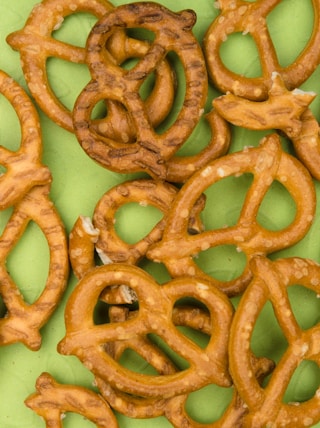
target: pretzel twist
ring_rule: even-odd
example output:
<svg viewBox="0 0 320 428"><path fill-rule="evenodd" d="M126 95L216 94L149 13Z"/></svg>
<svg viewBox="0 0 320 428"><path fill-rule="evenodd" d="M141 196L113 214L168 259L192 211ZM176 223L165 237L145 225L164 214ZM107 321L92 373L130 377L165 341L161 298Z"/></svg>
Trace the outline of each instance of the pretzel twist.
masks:
<svg viewBox="0 0 320 428"><path fill-rule="evenodd" d="M314 12L314 24L312 34L305 47L293 63L285 67L281 67L267 24L267 16L282 0L262 0L251 2L240 0L218 0L221 12L208 28L203 40L204 52L207 62L208 72L216 87L224 93L228 92L252 100L266 100L272 82L271 78L273 71L280 74L288 90L299 87L314 71L319 63L320 53L319 13L320 5L319 0L311 0ZM220 49L227 36L236 32L249 33L254 40L259 53L262 72L261 77L250 78L231 71L225 66L220 56Z"/></svg>
<svg viewBox="0 0 320 428"><path fill-rule="evenodd" d="M258 148L251 148L222 157L212 162L193 175L183 186L173 204L161 240L150 248L146 255L151 260L164 263L173 277L188 275L205 278L224 291L229 295L239 294L246 286L252 275L248 261L257 254L269 254L273 252L290 246L302 239L311 226L315 213L315 192L314 185L308 172L299 161L282 151L279 138L275 133L264 138ZM187 226L190 209L196 200L207 188L225 177L237 175L250 172L254 175L254 179L247 194L237 223L233 226L225 227L221 229L209 230L192 236L187 233ZM219 245L234 245L247 256L247 263L241 275L230 281L219 281L204 273L196 264L193 258L200 252ZM296 203L296 215L291 224L282 230L276 231L268 230L258 223L257 214L264 197L275 179L284 185Z"/></svg>
<svg viewBox="0 0 320 428"><path fill-rule="evenodd" d="M320 275L319 265L311 260L298 258L279 259L273 263L264 257L257 257L252 261L254 276L252 281L243 296L235 315L231 331L229 353L230 351L230 368L234 382L241 396L247 404L249 412L245 419L245 426L250 427L280 426L287 427L301 427L312 426L320 420L319 394L317 391L311 399L297 405L283 402L283 397L289 382L295 370L303 360L315 361L319 365L319 324L306 329L301 329L293 312L288 296L288 287L297 284L319 293ZM272 303L274 314L289 344L273 372L267 386L263 387L251 376L252 368L250 357L250 341L255 324L263 307L268 300Z"/></svg>
<svg viewBox="0 0 320 428"><path fill-rule="evenodd" d="M41 342L40 330L56 308L66 287L69 269L67 247L64 226L48 195L50 189L48 185L35 187L17 203L11 216L0 238L0 293L8 312L5 317L0 319L0 345L6 345L20 341L33 351L40 348ZM31 305L25 302L21 293L6 269L6 261L11 251L22 236L30 220L34 222L40 227L47 241L50 254L49 270L45 285L39 297Z"/></svg>
<svg viewBox="0 0 320 428"><path fill-rule="evenodd" d="M118 424L115 416L109 406L101 396L88 389L78 386L61 384L55 381L53 377L48 373L42 373L37 380L36 385L37 392L31 395L26 399L25 404L45 420L46 428L63 428L63 417L66 412L71 412L80 414L95 424L99 428L118 428Z"/></svg>
<svg viewBox="0 0 320 428"><path fill-rule="evenodd" d="M159 287L150 275L135 266L119 264L112 264L99 267L91 271L81 280L68 302L65 314L66 336L59 344L58 351L65 355L74 354L97 376L109 383L112 387L124 392L144 397L158 397L167 398L180 394L186 393L213 382L225 386L231 385L227 369L226 349L228 333L233 311L231 304L224 294L218 290L210 288L206 283L194 278L179 278ZM149 334L154 333L160 336L173 351L189 362L189 367L176 373L167 375L152 376L135 373L121 366L103 350L107 343L126 340L133 336ZM190 297L205 303L216 329L205 349L200 348L177 330L172 321L171 315L175 302L184 297ZM101 293L107 287L116 286L124 284L136 293L139 304L138 314L134 318L120 323L99 325L95 325L93 319L93 311ZM75 308L86 307L85 313L79 313Z"/></svg>
<svg viewBox="0 0 320 428"><path fill-rule="evenodd" d="M154 177L164 179L166 174L164 162L173 156L190 135L197 124L203 111L207 92L207 76L205 64L201 49L191 30L195 22L195 13L188 10L177 13L172 12L159 4L143 2L120 6L103 17L93 28L87 42L87 63L91 73L92 79L77 99L74 110L74 129L80 144L88 155L103 166L117 172L129 172L144 171ZM182 106L176 118L170 127L160 134L156 132L148 117L146 106L138 92L145 78L157 68L169 51L176 52L185 70L186 90ZM131 70L125 70L116 65L104 47L118 26L122 28L143 28L153 32L155 37L146 55ZM125 106L131 116L136 135L135 141L130 144L124 144L110 138L105 138L95 132L91 125L91 114L94 107L100 100L114 100Z"/></svg>

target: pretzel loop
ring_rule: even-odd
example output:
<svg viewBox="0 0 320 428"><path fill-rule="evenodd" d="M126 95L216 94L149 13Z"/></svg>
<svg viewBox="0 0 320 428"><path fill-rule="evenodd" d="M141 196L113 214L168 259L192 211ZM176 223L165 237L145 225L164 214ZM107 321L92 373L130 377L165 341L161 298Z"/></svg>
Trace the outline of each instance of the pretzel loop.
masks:
<svg viewBox="0 0 320 428"><path fill-rule="evenodd" d="M305 47L293 63L285 67L280 65L274 45L267 26L267 15L282 1L278 0L263 0L252 2L237 0L231 2L227 0L219 0L221 13L213 22L206 32L203 43L205 55L207 62L208 72L214 83L223 93L229 92L253 100L265 100L271 85L271 76L273 72L278 72L282 77L288 90L299 87L314 71L318 65L320 54L319 12L320 8L320 0L311 0L314 13L314 25L312 34ZM236 32L249 33L253 38L259 52L262 72L261 77L249 78L231 71L224 65L220 57L220 47L227 36Z"/></svg>
<svg viewBox="0 0 320 428"><path fill-rule="evenodd" d="M181 189L173 205L161 240L152 246L147 253L147 257L155 261L164 263L173 277L185 275L195 275L208 278L215 285L232 295L241 292L250 279L251 275L248 263L240 276L234 280L222 282L216 280L203 272L193 260L194 256L208 248L226 244L235 246L246 254L248 262L255 254L267 254L289 246L302 239L312 223L315 212L315 189L309 174L301 164L292 157L281 150L279 139L278 135L272 134L263 140L258 148L250 148L241 152L230 154L214 161L192 176ZM210 186L225 177L244 173L251 172L255 177L248 191L237 223L233 226L203 232L193 236L187 233L187 224L190 208L196 199ZM291 224L282 230L274 231L266 229L258 223L257 214L263 199L274 180L278 181L284 185L296 203L296 215Z"/></svg>
<svg viewBox="0 0 320 428"><path fill-rule="evenodd" d="M66 337L59 343L59 352L63 354L75 354L96 376L100 377L118 390L145 397L168 397L194 390L211 382L226 386L230 386L230 379L227 372L226 351L227 338L233 310L227 298L217 290L211 290L207 284L191 278L175 280L159 287L147 273L134 266L117 264L100 267L90 272L79 282L77 289L68 302L65 316L67 330ZM169 375L151 376L135 373L121 366L102 349L106 343L117 341L127 340L138 335L143 335L154 333L160 336L174 351L187 360L190 365L187 369ZM171 314L176 301L187 296L202 301L207 307L215 327L214 333L210 338L208 345L203 350L176 329L173 323ZM97 326L93 324L92 316L95 305L104 288L124 284L136 293L139 304L138 314L133 318L120 323ZM73 309L79 305L86 304L86 313L81 315Z"/></svg>

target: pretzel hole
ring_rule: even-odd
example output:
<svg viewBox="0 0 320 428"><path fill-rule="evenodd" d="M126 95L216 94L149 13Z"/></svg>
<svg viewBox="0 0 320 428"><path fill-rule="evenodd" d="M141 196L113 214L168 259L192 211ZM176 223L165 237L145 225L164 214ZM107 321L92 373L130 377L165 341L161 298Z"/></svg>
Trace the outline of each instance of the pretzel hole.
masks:
<svg viewBox="0 0 320 428"><path fill-rule="evenodd" d="M185 412L196 422L204 424L210 424L219 420L232 400L233 388L225 388L212 384L211 384L188 394L188 397L185 404Z"/></svg>
<svg viewBox="0 0 320 428"><path fill-rule="evenodd" d="M249 173L245 173L238 176L233 175L222 178L214 183L208 188L204 192L206 196L206 204L202 214L203 221L206 230L213 230L233 226L237 223L245 200L246 195L253 181L253 175Z"/></svg>
<svg viewBox="0 0 320 428"><path fill-rule="evenodd" d="M289 287L288 290L288 295L292 311L297 322L302 330L306 330L316 325L320 320L320 296L314 291L306 287L297 284Z"/></svg>
<svg viewBox="0 0 320 428"><path fill-rule="evenodd" d="M261 203L257 216L258 223L265 228L272 231L279 231L290 225L294 220L296 213L296 203L284 185L280 182L275 180L271 185Z"/></svg>
<svg viewBox="0 0 320 428"><path fill-rule="evenodd" d="M57 17L57 21L52 33L52 37L57 40L65 43L71 45L81 47L85 47L87 39L92 28L98 19L93 15L89 13L83 12L74 12L69 15Z"/></svg>
<svg viewBox="0 0 320 428"><path fill-rule="evenodd" d="M166 267L163 263L157 263L147 259L148 258L142 258L140 262L139 263L139 267L150 274L159 284L162 284L169 281L171 277Z"/></svg>
<svg viewBox="0 0 320 428"><path fill-rule="evenodd" d="M0 98L0 109L1 113L0 118L0 145L12 151L16 151L20 148L22 135L21 130L21 126L17 114L12 105L7 98L1 95ZM7 169L2 165L0 165L0 174L4 173Z"/></svg>
<svg viewBox="0 0 320 428"><path fill-rule="evenodd" d="M8 310L1 295L0 296L0 318L4 318L8 311Z"/></svg>
<svg viewBox="0 0 320 428"><path fill-rule="evenodd" d="M90 74L86 65L75 63L56 57L49 57L46 62L47 77L51 89L56 99L67 109L71 111L79 94L90 80Z"/></svg>
<svg viewBox="0 0 320 428"><path fill-rule="evenodd" d="M304 402L310 399L314 396L318 389L320 385L320 369L318 365L315 361L307 360L303 360L296 369L292 375L283 398L283 403L291 403Z"/></svg>
<svg viewBox="0 0 320 428"><path fill-rule="evenodd" d="M92 422L84 416L79 413L71 412L66 412L62 414L61 413L62 425L63 423L63 428L71 428L79 426L79 427L84 428L96 428L96 424ZM81 409L79 409L80 413Z"/></svg>
<svg viewBox="0 0 320 428"><path fill-rule="evenodd" d="M144 358L136 351L130 348L126 348L119 359L120 365L134 372L141 373L146 375L155 376L160 373Z"/></svg>
<svg viewBox="0 0 320 428"><path fill-rule="evenodd" d="M174 365L176 367L180 370L187 370L190 366L189 362L176 352L170 347L168 345L160 336L154 333L151 333L146 336L151 340L151 342L161 350L170 360Z"/></svg>
<svg viewBox="0 0 320 428"><path fill-rule="evenodd" d="M242 274L247 263L246 255L233 245L219 245L200 252L194 259L194 261L198 267L202 269L205 273L218 280L223 281L229 281L239 277Z"/></svg>
<svg viewBox="0 0 320 428"><path fill-rule="evenodd" d="M251 338L250 346L254 354L259 357L266 357L278 363L288 346L288 343L276 318L274 312L271 302L268 300L263 307L255 323ZM264 383L266 384L269 378L266 378Z"/></svg>
<svg viewBox="0 0 320 428"><path fill-rule="evenodd" d="M220 57L225 67L235 73L249 78L253 78L261 76L262 72L259 52L252 36L244 31L243 33L238 32L229 34L224 42L220 45Z"/></svg>
<svg viewBox="0 0 320 428"><path fill-rule="evenodd" d="M148 235L157 223L162 219L163 215L161 211L148 203L147 201L142 201L139 203L135 202L131 202L120 207L115 214L115 231L122 240L129 244L135 244Z"/></svg>
<svg viewBox="0 0 320 428"><path fill-rule="evenodd" d="M306 46L307 43L311 36L314 23L314 15L311 1L308 0L303 2L296 2L294 5L289 2L281 2L267 15L267 24L272 41L278 56L279 63L282 67L286 67L294 62ZM283 26L283 17L286 16L286 24ZM291 43L287 43L289 39Z"/></svg>
<svg viewBox="0 0 320 428"><path fill-rule="evenodd" d="M48 244L44 236L42 231L36 223L30 220L22 236L10 252L7 258L7 269L11 277L18 287L27 303L32 303L39 297L42 292L47 279L49 268L49 253ZM19 269L15 268L19 265Z"/></svg>

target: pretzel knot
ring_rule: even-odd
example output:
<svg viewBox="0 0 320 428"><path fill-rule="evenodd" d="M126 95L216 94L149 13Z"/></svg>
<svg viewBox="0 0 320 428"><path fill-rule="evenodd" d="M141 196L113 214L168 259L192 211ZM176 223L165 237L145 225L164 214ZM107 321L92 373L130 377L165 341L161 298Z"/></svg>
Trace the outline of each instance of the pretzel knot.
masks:
<svg viewBox="0 0 320 428"><path fill-rule="evenodd" d="M251 2L240 0L218 0L221 11L220 15L212 22L205 35L203 43L205 56L207 61L208 72L214 83L223 93L230 92L242 97L253 100L262 100L267 98L271 83L271 76L273 72L278 72L282 77L287 89L293 89L299 87L314 71L319 63L320 53L320 34L318 30L320 23L320 0L311 0L314 12L314 25L312 34L305 47L293 63L285 67L281 66L267 26L267 16L282 0L262 0ZM249 33L254 40L259 53L262 72L260 77L252 78L243 76L231 71L224 65L220 55L220 47L229 35L237 32L245 34Z"/></svg>
<svg viewBox="0 0 320 428"><path fill-rule="evenodd" d="M78 413L94 423L99 428L118 428L118 424L115 416L108 405L101 396L86 388L72 385L64 385L57 382L54 379L49 373L42 373L37 380L36 385L37 392L31 395L26 399L25 404L44 419L47 428L62 428L63 424L63 417L66 412Z"/></svg>
<svg viewBox="0 0 320 428"><path fill-rule="evenodd" d="M173 277L188 275L205 278L228 294L233 295L243 291L252 276L248 262L241 275L230 281L219 281L206 274L198 267L193 258L200 252L221 245L233 245L247 256L247 262L257 254L269 254L280 249L286 248L302 239L310 227L315 216L315 192L314 185L308 172L299 161L282 151L279 138L276 134L271 134L262 140L259 147L246 149L240 152L232 153L212 162L197 172L183 185L172 206L163 234L162 239L148 250L146 256L151 260L164 263ZM194 203L207 188L225 177L235 176L250 172L254 175L253 181L246 195L240 215L236 224L232 226L207 231L191 236L187 231L187 227L190 210ZM275 180L280 182L289 192L296 204L296 214L293 222L282 230L269 230L260 225L257 219L258 210L269 188Z"/></svg>
<svg viewBox="0 0 320 428"><path fill-rule="evenodd" d="M17 115L21 126L21 140L19 149L16 151L9 150L2 145L0 147L0 163L6 170L0 177L0 209L3 210L13 205L30 190L33 186L43 184L50 183L51 179L50 171L41 163L42 147L41 133L39 125L38 115L36 110L25 91L9 76L4 72L0 70L0 93L9 100Z"/></svg>
<svg viewBox="0 0 320 428"><path fill-rule="evenodd" d="M311 260L299 258L278 259L274 263L264 257L257 257L252 261L254 276L242 298L236 312L231 330L230 343L230 368L235 385L248 407L249 412L245 419L245 427L267 427L271 426L292 427L303 427L312 426L320 421L320 398L318 389L313 397L304 402L292 403L286 403L283 399L285 392L294 372L301 362L308 360L315 361L319 366L319 333L320 335L319 324L306 328L300 326L293 312L288 295L288 287L298 284L318 294L320 282L320 266ZM260 313L267 301L270 301L273 307L274 314L287 341L288 346L275 368L267 385L263 387L258 384L252 375L252 367L250 359L250 342L255 325Z"/></svg>
<svg viewBox="0 0 320 428"><path fill-rule="evenodd" d="M119 264L112 264L99 267L91 271L81 279L68 302L65 314L66 336L58 345L59 352L65 355L74 354L95 374L117 390L143 397L158 397L167 398L192 391L211 383L223 386L230 386L230 379L227 368L227 355L228 331L233 313L233 308L227 297L217 289L211 289L207 283L194 278L180 278L159 286L150 275L135 266ZM123 367L106 352L107 345L113 342L126 341L132 337L145 336L151 333L156 334L175 352L188 363L188 367L172 374L158 375L150 375L140 374ZM210 314L213 332L206 347L201 348L177 329L172 320L172 313L175 303L186 297L193 298L205 305ZM95 325L93 318L94 309L101 293L106 287L119 286L120 284L128 287L136 294L139 308L136 316L123 322ZM85 307L86 311L80 313L76 308Z"/></svg>
<svg viewBox="0 0 320 428"><path fill-rule="evenodd" d="M166 177L166 168L164 164L180 147L190 135L197 124L204 108L208 87L206 67L200 46L192 31L196 15L188 9L176 14L160 5L150 2L142 2L120 6L103 17L93 28L87 42L87 63L91 73L92 79L77 99L74 110L74 124L75 132L81 145L88 155L105 167L118 172L128 172L145 171L154 177L162 179ZM170 126L161 133L157 133L149 119L146 106L139 92L142 84L166 57L168 52L175 52L184 68L186 84L185 95L180 109ZM115 63L104 47L114 32L117 28L142 28L154 32L154 38L146 55L134 66L129 70L124 70ZM136 138L131 144L124 144L96 133L91 125L91 115L94 107L101 100L114 100L124 106L131 116Z"/></svg>
<svg viewBox="0 0 320 428"><path fill-rule="evenodd" d="M0 293L8 312L5 317L0 319L0 345L6 345L20 341L32 350L40 349L41 337L39 331L54 311L64 291L67 281L69 268L68 264L67 247L64 227L60 218L48 196L50 186L36 186L15 205L14 210L1 236L0 255ZM23 234L30 221L34 221L41 229L47 241L50 254L50 263L46 283L39 297L31 305L25 302L21 293L6 269L6 261L11 251Z"/></svg>
<svg viewBox="0 0 320 428"><path fill-rule="evenodd" d="M74 63L85 64L86 49L57 40L51 35L62 25L65 18L73 14L83 12L93 14L98 20L114 8L112 4L106 0L95 0L85 3L81 0L74 0L71 5L69 0L45 0L34 7L25 25L22 29L11 34L7 37L7 41L13 49L19 50L24 75L30 91L40 107L55 123L72 132L73 130L72 113L54 92L49 81L47 71L47 60L52 57L59 58ZM173 101L174 85L175 80L171 68L165 60L158 68L154 87L146 101L151 122L158 125L167 114ZM107 136L128 140L133 132L129 117L120 106L111 102L107 103L110 116L113 120L98 120L94 121L94 127ZM114 62L121 63L130 58L144 55L149 47L149 43L139 40L132 39L126 36L123 30L119 29L111 37L108 44L108 50L112 56ZM163 86L167 87L166 92L167 97L163 97L160 90Z"/></svg>
<svg viewBox="0 0 320 428"><path fill-rule="evenodd" d="M80 216L77 220L70 234L69 245L70 260L73 271L79 279L89 270L96 266L94 254L95 249L103 263L117 262L136 264L143 258L151 245L161 239L167 216L178 189L169 183L156 181L151 179L137 179L119 184L107 191L96 205L91 223L91 218ZM121 239L115 228L115 215L122 206L134 202L138 203L142 206L153 206L161 211L164 215L148 234L137 242L130 244ZM202 195L196 203L191 214L188 229L192 233L197 233L203 229L200 213L204 207L205 199Z"/></svg>

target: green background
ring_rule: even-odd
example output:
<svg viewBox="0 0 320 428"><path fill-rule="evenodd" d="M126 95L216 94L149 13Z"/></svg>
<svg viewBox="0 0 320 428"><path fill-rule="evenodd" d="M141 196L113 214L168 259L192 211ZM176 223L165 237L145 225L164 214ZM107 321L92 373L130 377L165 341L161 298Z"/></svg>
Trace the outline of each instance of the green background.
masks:
<svg viewBox="0 0 320 428"><path fill-rule="evenodd" d="M0 426L7 428L43 428L45 423L22 403L33 392L36 379L44 371L50 372L59 382L92 387L93 377L76 358L58 355L55 347L64 334L64 307L70 293L76 284L75 278L71 275L67 290L59 307L42 331L43 343L40 351L32 352L19 343L0 348ZM69 233L79 215L91 216L97 202L106 191L118 183L140 175L120 175L104 169L88 158L79 145L74 135L60 128L39 111L43 135L43 162L50 167L53 177L51 196ZM282 65L289 65L304 47L312 31L313 13L311 1L282 0L269 17L268 24ZM48 267L48 252L45 240L36 224L32 222L7 261L8 269L27 300L31 302L36 298L44 284ZM207 228L216 227L234 222L240 210L243 197L251 179L245 176L238 180L230 179L207 191L208 201L203 217ZM5 39L8 34L22 28L32 8L38 2L33 0L13 1L0 4L0 67L26 88L20 64L19 55L7 45ZM72 64L53 58L48 64L50 83L58 96L70 109L79 92L90 78L85 66ZM259 57L254 44L249 36L236 34L229 37L223 46L221 54L225 63L235 71L249 76L259 74ZM120 236L132 243L148 232L160 216L148 207L142 208L134 204L120 210L117 217L117 225ZM204 423L212 422L218 417L230 398L230 392L213 387L208 387L190 396L188 407L197 421ZM243 259L231 248L219 248L200 254L198 262L205 271L220 279L230 279L239 273L243 266ZM274 184L262 206L259 215L266 225L272 228L282 228L292 219L293 203L290 197L282 187ZM257 326L254 337L253 348L278 360L285 347L285 343L273 316L271 308L266 306ZM196 36L201 40L208 26L219 13L212 0L164 0L160 3L176 11L187 8L195 9L198 17L194 30ZM303 400L311 396L320 383L319 368L304 363L295 374L288 391L288 401ZM66 19L61 28L55 32L55 37L73 44L83 46L95 18L85 14L79 14ZM6 100L0 97L0 144L12 149L19 147L20 137L19 124L12 109ZM308 317L308 323L319 322L320 300L302 287L294 287L291 293L293 304L302 323ZM307 257L319 261L320 250L319 233L319 215L304 240L290 248L271 257L294 256ZM257 145L265 132L251 132L241 128L232 129L232 140L231 151L236 151L247 145ZM186 154L195 152L210 140L206 123L202 121L180 153ZM163 417L150 420L132 420L122 416L118 418L120 428L142 427L163 428L172 426ZM94 425L79 415L68 415L64 422L66 428L86 428ZM161 282L169 279L163 267L144 261L143 266ZM318 92L320 87L320 70L318 69L301 88ZM210 86L206 110L210 112L212 99L220 93ZM319 100L318 96L311 106L313 112L320 121ZM1 228L5 226L10 210L0 213ZM290 143L283 138L283 147L291 153ZM114 6L130 2L113 1ZM141 220L140 224L135 224L137 214ZM264 329L268 322L268 335ZM318 194L319 184L315 183Z"/></svg>

